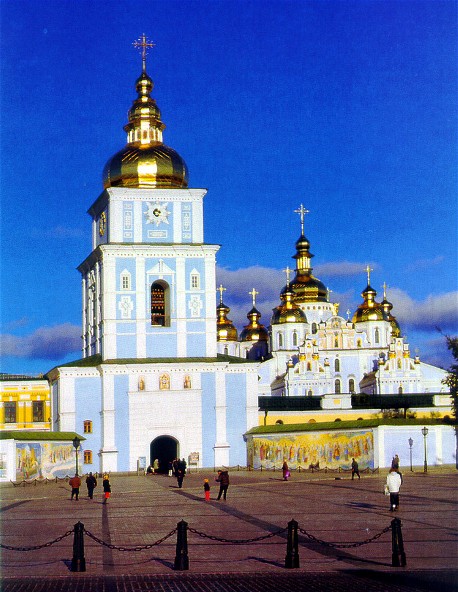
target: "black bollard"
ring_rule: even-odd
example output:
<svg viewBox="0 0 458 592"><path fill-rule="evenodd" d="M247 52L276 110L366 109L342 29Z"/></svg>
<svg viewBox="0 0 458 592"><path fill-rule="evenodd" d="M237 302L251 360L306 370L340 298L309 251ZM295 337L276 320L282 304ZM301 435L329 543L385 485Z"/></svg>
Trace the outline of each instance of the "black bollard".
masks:
<svg viewBox="0 0 458 592"><path fill-rule="evenodd" d="M401 527L401 520L398 518L394 518L391 523L392 533L392 567L406 567L406 557L404 549L402 532Z"/></svg>
<svg viewBox="0 0 458 592"><path fill-rule="evenodd" d="M296 568L300 567L299 563L298 542L298 524L296 520L291 520L288 524L287 546L287 550L285 560L285 568L289 569Z"/></svg>
<svg viewBox="0 0 458 592"><path fill-rule="evenodd" d="M176 555L174 565L174 569L183 571L189 569L189 562L187 540L187 532L188 524L183 520L177 523L177 534Z"/></svg>
<svg viewBox="0 0 458 592"><path fill-rule="evenodd" d="M71 572L86 572L86 564L84 554L84 526L80 521L74 525L73 557L71 564Z"/></svg>

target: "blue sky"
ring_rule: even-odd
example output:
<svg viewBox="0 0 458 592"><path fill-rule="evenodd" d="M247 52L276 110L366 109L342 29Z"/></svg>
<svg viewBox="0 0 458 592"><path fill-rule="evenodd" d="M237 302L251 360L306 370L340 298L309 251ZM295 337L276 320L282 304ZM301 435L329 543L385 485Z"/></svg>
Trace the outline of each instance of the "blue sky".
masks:
<svg viewBox="0 0 458 592"><path fill-rule="evenodd" d="M228 288L223 297L240 329L252 304L248 293L254 286L259 293L257 305L267 326L285 279L282 269L291 265L301 227L295 210L302 202L310 212L305 221L305 233L312 245L314 273L332 290L331 299L341 302L341 311L355 310L366 284L365 265L373 267L371 282L382 300L382 283L388 283L388 298L414 353L426 361L448 366L451 361L437 326L446 334L458 333L457 258L457 3L449 1L187 1L30 1L1 2L1 106L2 372L44 373L56 364L80 357L81 291L77 266L91 250L89 207L101 192L104 162L125 144L126 113L135 97L134 83L141 70L140 55L131 45L143 32L157 44L148 57L148 71L155 83L154 96L163 114L165 143L177 150L188 163L191 186L208 188L205 204L205 241L223 245L218 256L218 279Z"/></svg>

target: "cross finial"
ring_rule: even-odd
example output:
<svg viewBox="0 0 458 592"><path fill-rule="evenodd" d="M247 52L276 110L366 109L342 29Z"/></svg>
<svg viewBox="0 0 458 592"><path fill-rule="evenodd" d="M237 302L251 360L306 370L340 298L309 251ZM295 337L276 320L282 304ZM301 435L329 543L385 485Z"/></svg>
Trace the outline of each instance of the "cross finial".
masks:
<svg viewBox="0 0 458 592"><path fill-rule="evenodd" d="M348 321L351 313L350 309L347 309L346 313L347 315L347 319Z"/></svg>
<svg viewBox="0 0 458 592"><path fill-rule="evenodd" d="M327 299L329 303L330 300L330 296L333 291L331 289L327 288L326 290L327 294Z"/></svg>
<svg viewBox="0 0 458 592"><path fill-rule="evenodd" d="M220 285L217 289L218 292L219 290L220 296L220 304L224 303L223 302L223 292L226 291L226 288L223 287L221 283Z"/></svg>
<svg viewBox="0 0 458 592"><path fill-rule="evenodd" d="M374 270L368 265L367 265L366 269L368 280L368 285L370 285L370 272Z"/></svg>
<svg viewBox="0 0 458 592"><path fill-rule="evenodd" d="M142 71L146 73L146 57L148 49L150 49L156 45L152 41L148 41L144 33L143 33L142 37L132 43L134 47L141 50L142 60Z"/></svg>
<svg viewBox="0 0 458 592"><path fill-rule="evenodd" d="M289 286L290 282L290 275L292 270L288 266L282 271L286 273L287 282L287 286Z"/></svg>
<svg viewBox="0 0 458 592"><path fill-rule="evenodd" d="M385 281L383 284L383 288L384 300L386 300L386 295L387 287L388 287Z"/></svg>
<svg viewBox="0 0 458 592"><path fill-rule="evenodd" d="M257 295L260 293L256 291L254 287L249 293L252 297L253 303L253 307L255 307L256 301L256 295Z"/></svg>
<svg viewBox="0 0 458 592"><path fill-rule="evenodd" d="M294 213L298 213L300 215L301 223L301 235L305 234L304 233L304 218L305 214L310 213L309 210L305 209L302 203L299 208L295 210L294 209Z"/></svg>

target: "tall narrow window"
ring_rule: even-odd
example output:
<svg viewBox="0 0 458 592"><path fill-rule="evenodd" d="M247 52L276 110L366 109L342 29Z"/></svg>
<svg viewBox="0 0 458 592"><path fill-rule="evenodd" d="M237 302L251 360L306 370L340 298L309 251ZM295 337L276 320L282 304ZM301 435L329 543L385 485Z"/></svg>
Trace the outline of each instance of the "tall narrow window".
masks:
<svg viewBox="0 0 458 592"><path fill-rule="evenodd" d="M92 433L92 421L90 420L85 420L83 424L83 432L86 433Z"/></svg>
<svg viewBox="0 0 458 592"><path fill-rule="evenodd" d="M43 422L44 420L44 402L42 401L33 401L32 405L33 421L34 422Z"/></svg>
<svg viewBox="0 0 458 592"><path fill-rule="evenodd" d="M311 371L312 369L312 367L311 362L307 362L307 371Z"/></svg>
<svg viewBox="0 0 458 592"><path fill-rule="evenodd" d="M298 337L296 332L293 332L292 340L293 346L297 346L298 342Z"/></svg>
<svg viewBox="0 0 458 592"><path fill-rule="evenodd" d="M280 349L283 345L283 336L280 332L278 335L278 346Z"/></svg>
<svg viewBox="0 0 458 592"><path fill-rule="evenodd" d="M92 451L90 450L84 450L84 464L92 464Z"/></svg>
<svg viewBox="0 0 458 592"><path fill-rule="evenodd" d="M316 323L312 323L312 334L316 334L317 332L317 325Z"/></svg>
<svg viewBox="0 0 458 592"><path fill-rule="evenodd" d="M154 282L151 287L151 324L157 326L168 326L168 317L167 313L168 305L168 297L169 291L168 286L161 282Z"/></svg>
<svg viewBox="0 0 458 592"><path fill-rule="evenodd" d="M337 357L334 362L334 366L335 372L340 372L340 361Z"/></svg>
<svg viewBox="0 0 458 592"><path fill-rule="evenodd" d="M335 394L340 394L341 392L341 383L339 379L336 379L335 382Z"/></svg>
<svg viewBox="0 0 458 592"><path fill-rule="evenodd" d="M376 328L375 331L375 343L378 344L380 343L380 332L378 328Z"/></svg>
<svg viewBox="0 0 458 592"><path fill-rule="evenodd" d="M398 390L398 394L403 394L403 387L401 386L399 386Z"/></svg>
<svg viewBox="0 0 458 592"><path fill-rule="evenodd" d="M17 419L16 418L16 402L12 402L10 401L4 403L5 423L16 423Z"/></svg>
<svg viewBox="0 0 458 592"><path fill-rule="evenodd" d="M129 272L125 270L121 273L121 289L124 290L130 290L131 288L131 276Z"/></svg>
<svg viewBox="0 0 458 592"><path fill-rule="evenodd" d="M200 275L197 271L193 271L192 273L191 271L190 279L191 289L200 289Z"/></svg>
<svg viewBox="0 0 458 592"><path fill-rule="evenodd" d="M355 383L353 378L349 379L349 391L350 393L354 393L355 391Z"/></svg>

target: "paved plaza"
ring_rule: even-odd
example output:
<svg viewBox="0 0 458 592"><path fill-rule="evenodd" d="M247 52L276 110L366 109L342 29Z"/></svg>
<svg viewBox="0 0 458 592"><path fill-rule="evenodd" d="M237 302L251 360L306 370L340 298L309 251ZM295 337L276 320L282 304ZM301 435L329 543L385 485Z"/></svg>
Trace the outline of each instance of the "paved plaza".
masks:
<svg viewBox="0 0 458 592"><path fill-rule="evenodd" d="M9 483L1 486L2 544L16 548L41 547L30 551L2 549L2 588L5 592L102 591L241 591L348 590L363 589L368 591L458 590L458 516L457 471L432 469L426 474L405 470L399 513L391 513L383 489L386 471L352 481L348 474L295 472L287 483L283 481L280 472L231 471L227 500L216 501L218 489L213 470L195 472L185 478L183 489L179 489L175 479L164 475L144 476L111 475L112 499L103 506L100 481L93 500L88 499L86 489L82 487L79 501L70 501L70 487L63 481L16 487ZM406 567L392 567L391 520L400 517L407 563ZM286 569L287 524L294 519L299 525L299 568ZM174 570L177 540L177 523L187 521L189 571ZM74 526L78 521L84 524L85 572L72 572ZM211 502L204 501L203 478L211 479Z"/></svg>

